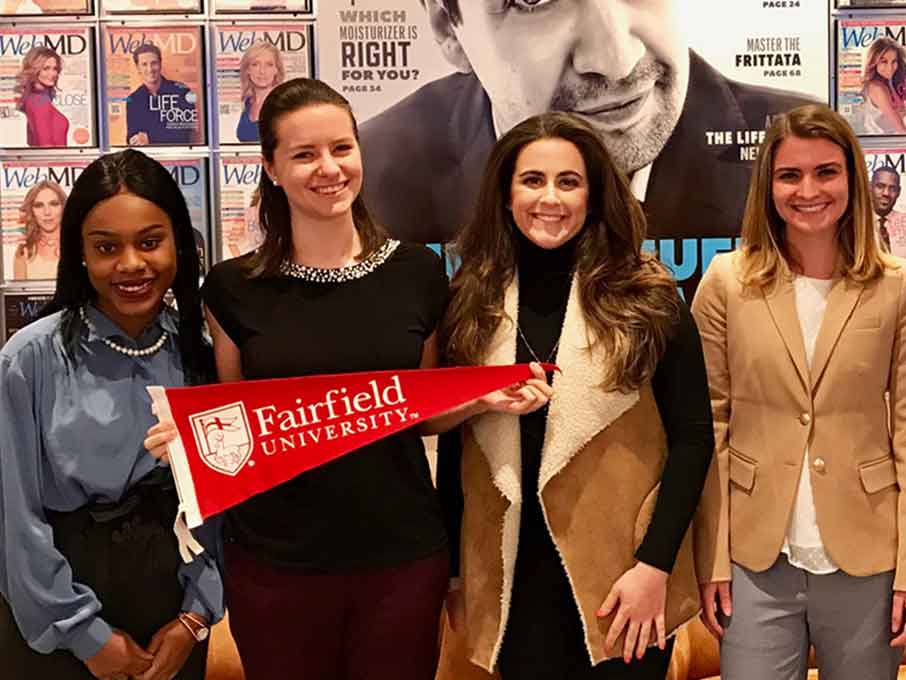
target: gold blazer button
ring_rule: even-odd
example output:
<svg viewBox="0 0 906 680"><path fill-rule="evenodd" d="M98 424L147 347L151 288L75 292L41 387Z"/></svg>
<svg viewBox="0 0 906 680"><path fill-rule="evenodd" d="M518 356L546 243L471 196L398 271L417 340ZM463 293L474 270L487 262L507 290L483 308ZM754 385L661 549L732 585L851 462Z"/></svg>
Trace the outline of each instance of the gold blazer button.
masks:
<svg viewBox="0 0 906 680"><path fill-rule="evenodd" d="M811 421L811 417L809 413L805 412L805 413L800 414L799 419L802 425L809 425Z"/></svg>
<svg viewBox="0 0 906 680"><path fill-rule="evenodd" d="M825 461L820 457L816 457L813 461L812 465L814 470L819 473L823 473L825 471L826 467Z"/></svg>

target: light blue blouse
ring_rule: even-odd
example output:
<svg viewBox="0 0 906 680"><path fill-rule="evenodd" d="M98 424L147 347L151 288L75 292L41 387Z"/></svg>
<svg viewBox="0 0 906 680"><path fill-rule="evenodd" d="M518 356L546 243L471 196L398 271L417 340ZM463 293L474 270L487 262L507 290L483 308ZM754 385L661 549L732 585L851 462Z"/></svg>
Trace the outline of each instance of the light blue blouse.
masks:
<svg viewBox="0 0 906 680"><path fill-rule="evenodd" d="M66 648L83 660L92 656L110 639L112 629L98 614L101 604L92 590L79 582L65 558L56 549L44 509L69 512L92 502L115 502L159 464L142 446L147 429L155 422L146 385L179 386L184 380L178 348L176 318L167 310L136 340L132 340L99 310L91 306L85 310L92 327L83 324L79 349L73 362L65 356L59 331L61 312L37 321L16 333L0 351L0 592L9 603L24 638L33 649L45 653ZM202 614L214 623L223 616L223 586L214 556L209 550L179 569L178 577L184 588L183 610ZM110 348L101 339L106 337L125 347L147 347L157 340L164 329L170 334L161 350L146 357L129 357ZM215 546L214 524L197 536L207 546Z"/></svg>

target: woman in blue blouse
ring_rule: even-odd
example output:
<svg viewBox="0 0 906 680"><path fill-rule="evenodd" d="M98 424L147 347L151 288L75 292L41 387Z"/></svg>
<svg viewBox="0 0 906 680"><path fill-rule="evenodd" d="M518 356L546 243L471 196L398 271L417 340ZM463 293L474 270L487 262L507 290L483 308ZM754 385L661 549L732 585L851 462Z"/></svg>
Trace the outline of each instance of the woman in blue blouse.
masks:
<svg viewBox="0 0 906 680"><path fill-rule="evenodd" d="M222 585L213 555L206 552L187 565L181 562L172 528L177 502L170 474L143 447L144 434L153 421L146 386L200 383L211 375L211 355L203 340L198 287L199 265L189 213L179 188L166 169L134 149L102 157L87 167L74 185L62 217L60 256L56 293L44 317L16 334L0 352L0 574L0 655L4 677L28 679L121 678L203 680L207 626L222 617ZM162 302L167 289L173 290L180 315Z"/></svg>

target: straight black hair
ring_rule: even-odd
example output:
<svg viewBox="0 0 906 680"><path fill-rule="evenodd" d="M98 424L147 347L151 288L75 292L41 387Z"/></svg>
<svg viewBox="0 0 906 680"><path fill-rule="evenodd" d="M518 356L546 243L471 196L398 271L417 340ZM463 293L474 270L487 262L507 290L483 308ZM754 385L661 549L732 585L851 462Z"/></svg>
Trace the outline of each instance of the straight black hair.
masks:
<svg viewBox="0 0 906 680"><path fill-rule="evenodd" d="M60 255L54 296L42 310L41 317L63 310L61 330L65 352L72 361L76 360L82 323L78 310L87 303L96 301L97 293L90 282L87 270L83 265L82 227L88 213L99 203L119 193L131 193L153 203L169 216L172 223L177 255L177 270L172 290L178 308L179 348L187 383L196 384L208 381L214 376L211 348L203 340L201 301L199 290L200 265L191 218L184 198L177 183L165 167L137 150L128 149L120 152L102 156L86 167L74 184L64 207L61 223Z"/></svg>

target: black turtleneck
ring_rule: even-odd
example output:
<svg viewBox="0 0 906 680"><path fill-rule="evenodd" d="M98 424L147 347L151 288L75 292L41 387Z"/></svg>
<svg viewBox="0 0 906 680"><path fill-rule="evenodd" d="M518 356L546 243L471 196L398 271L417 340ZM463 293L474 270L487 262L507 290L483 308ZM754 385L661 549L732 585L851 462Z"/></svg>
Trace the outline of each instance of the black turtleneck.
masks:
<svg viewBox="0 0 906 680"><path fill-rule="evenodd" d="M653 518L646 535L636 554L639 560L668 572L672 569L678 550L697 506L712 455L714 444L708 388L699 334L686 305L682 304L679 322L652 379L652 387L667 437L668 454ZM518 322L522 337L517 333L517 363L553 359L562 328L575 258L575 239L552 251L539 248L519 233L518 271L519 295ZM517 566L552 557L559 563L543 519L537 492L541 452L546 426L547 411L547 407L520 418L523 510ZM458 430L442 435L439 442L437 482L449 534L452 575L458 575L462 508L461 469L461 438ZM601 496L601 511L606 513L608 500Z"/></svg>

